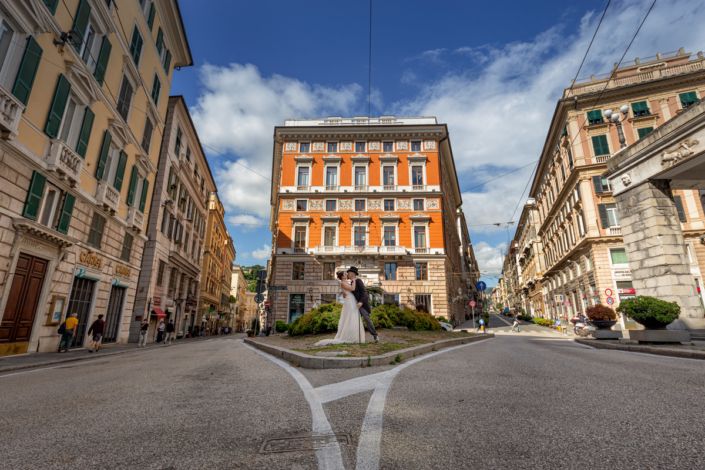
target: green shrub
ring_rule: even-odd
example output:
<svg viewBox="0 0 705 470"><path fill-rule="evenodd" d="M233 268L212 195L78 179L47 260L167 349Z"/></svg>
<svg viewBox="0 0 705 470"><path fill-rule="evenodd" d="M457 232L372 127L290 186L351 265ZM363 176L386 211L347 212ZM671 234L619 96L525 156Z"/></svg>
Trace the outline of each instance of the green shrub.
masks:
<svg viewBox="0 0 705 470"><path fill-rule="evenodd" d="M377 306L373 309L371 317L376 328L391 328L394 326L404 326L413 331L424 331L428 330L435 331L442 329L437 319L428 313L416 311L408 308L402 308L393 304L385 304Z"/></svg>
<svg viewBox="0 0 705 470"><path fill-rule="evenodd" d="M289 336L296 336L308 334L318 334L337 331L338 324L343 305L336 303L323 305L306 313L298 318L289 325Z"/></svg>
<svg viewBox="0 0 705 470"><path fill-rule="evenodd" d="M395 325L394 321L390 318L388 312L383 310L379 310L378 311L376 307L371 314L371 319L376 329L391 328Z"/></svg>
<svg viewBox="0 0 705 470"><path fill-rule="evenodd" d="M553 323L550 319L541 318L539 317L535 317L537 318L532 318L533 323L538 325L541 326L550 327L554 324Z"/></svg>
<svg viewBox="0 0 705 470"><path fill-rule="evenodd" d="M680 312L680 308L678 304L674 302L669 302L649 296L639 296L621 301L617 311L636 321L648 329L658 329L663 328L678 318Z"/></svg>
<svg viewBox="0 0 705 470"><path fill-rule="evenodd" d="M600 304L599 304L586 308L586 315L590 321L613 321L617 319L617 315L613 309L607 306Z"/></svg>
<svg viewBox="0 0 705 470"><path fill-rule="evenodd" d="M517 316L517 319L524 321L531 322L532 320L532 319L531 315L521 314Z"/></svg>
<svg viewBox="0 0 705 470"><path fill-rule="evenodd" d="M281 320L277 320L275 323L275 331L279 333L282 333L287 331L289 327L289 326L286 322Z"/></svg>

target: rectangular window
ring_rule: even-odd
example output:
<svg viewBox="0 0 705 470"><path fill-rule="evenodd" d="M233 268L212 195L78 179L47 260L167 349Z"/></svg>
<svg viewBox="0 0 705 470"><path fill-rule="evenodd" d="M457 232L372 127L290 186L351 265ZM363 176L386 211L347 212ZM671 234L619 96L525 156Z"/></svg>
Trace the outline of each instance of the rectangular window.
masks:
<svg viewBox="0 0 705 470"><path fill-rule="evenodd" d="M330 200L326 200L326 211L331 212L336 211L337 209L337 201L334 199Z"/></svg>
<svg viewBox="0 0 705 470"><path fill-rule="evenodd" d="M336 142L328 142L327 145L327 152L329 153L333 153L337 152L338 148L338 143Z"/></svg>
<svg viewBox="0 0 705 470"><path fill-rule="evenodd" d="M679 94L679 98L683 109L687 108L690 106L699 102L695 91L688 92Z"/></svg>
<svg viewBox="0 0 705 470"><path fill-rule="evenodd" d="M139 62L142 50L143 40L136 25L135 25L130 45L130 54L132 57L135 64L139 66Z"/></svg>
<svg viewBox="0 0 705 470"><path fill-rule="evenodd" d="M389 262L384 264L384 279L387 280L397 280L397 263L393 262Z"/></svg>
<svg viewBox="0 0 705 470"><path fill-rule="evenodd" d="M120 90L118 98L117 107L118 112L122 116L125 121L127 121L132 98L134 90L130 82L126 76L123 76L122 84Z"/></svg>
<svg viewBox="0 0 705 470"><path fill-rule="evenodd" d="M423 249L427 248L426 239L426 226L414 226L413 233L414 231L414 247L417 249Z"/></svg>
<svg viewBox="0 0 705 470"><path fill-rule="evenodd" d="M592 110L587 113L587 118L589 126L590 125L602 124L603 122L602 110Z"/></svg>
<svg viewBox="0 0 705 470"><path fill-rule="evenodd" d="M395 209L395 200L393 199L385 199L384 202L384 211L394 211Z"/></svg>
<svg viewBox="0 0 705 470"><path fill-rule="evenodd" d="M293 322L295 319L304 314L305 302L305 294L301 293L295 294L289 294L289 323Z"/></svg>
<svg viewBox="0 0 705 470"><path fill-rule="evenodd" d="M62 193L60 189L47 182L38 222L43 225L50 228L55 228L58 223L61 211L60 210L60 206L62 195Z"/></svg>
<svg viewBox="0 0 705 470"><path fill-rule="evenodd" d="M99 249L101 248L102 240L106 219L100 215L96 212L94 212L90 227L89 232L87 243L92 246Z"/></svg>
<svg viewBox="0 0 705 470"><path fill-rule="evenodd" d="M130 260L133 243L134 238L130 233L126 232L123 241L120 258L128 263Z"/></svg>
<svg viewBox="0 0 705 470"><path fill-rule="evenodd" d="M384 226L383 231L383 240L384 246L396 246L396 226Z"/></svg>
<svg viewBox="0 0 705 470"><path fill-rule="evenodd" d="M628 259L625 248L611 248L610 251L610 256L612 265L623 265L628 264Z"/></svg>
<svg viewBox="0 0 705 470"><path fill-rule="evenodd" d="M298 168L297 181L297 186L303 188L309 188L309 167L302 166Z"/></svg>
<svg viewBox="0 0 705 470"><path fill-rule="evenodd" d="M595 190L596 194L601 194L612 191L610 186L609 181L606 176L593 176L593 183Z"/></svg>
<svg viewBox="0 0 705 470"><path fill-rule="evenodd" d="M419 165L415 165L411 167L412 185L417 186L421 186L424 184L423 177L423 167Z"/></svg>
<svg viewBox="0 0 705 470"><path fill-rule="evenodd" d="M328 304L332 304L337 302L336 294L328 294L322 293L321 296L321 304L323 305ZM329 278L325 278L323 279L327 279Z"/></svg>
<svg viewBox="0 0 705 470"><path fill-rule="evenodd" d="M358 153L364 153L366 150L366 142L355 142L355 152Z"/></svg>
<svg viewBox="0 0 705 470"><path fill-rule="evenodd" d="M421 141L411 141L411 151L416 152L422 151L421 150Z"/></svg>
<svg viewBox="0 0 705 470"><path fill-rule="evenodd" d="M163 285L164 275L166 265L164 261L160 260L159 261L157 276L157 283L158 287Z"/></svg>
<svg viewBox="0 0 705 470"><path fill-rule="evenodd" d="M42 54L42 50L34 38L30 36L27 39L27 44L19 66L12 89L12 93L17 97L19 101L26 105L29 99L38 67ZM5 29L1 39L6 43L8 48L13 35L9 33L9 29Z"/></svg>
<svg viewBox="0 0 705 470"><path fill-rule="evenodd" d="M613 204L598 204L598 210L602 227L603 229L607 229L611 227L619 227L619 219L617 211L616 204L612 203Z"/></svg>
<svg viewBox="0 0 705 470"><path fill-rule="evenodd" d="M151 97L155 105L159 104L158 103L161 89L161 83L156 73L154 76Z"/></svg>
<svg viewBox="0 0 705 470"><path fill-rule="evenodd" d="M394 143L390 141L385 141L387 142L383 142L383 151L386 152L393 152L394 150Z"/></svg>
<svg viewBox="0 0 705 470"><path fill-rule="evenodd" d="M653 127L644 127L646 128L641 128L637 129L638 137L640 139L641 139L648 135L653 131Z"/></svg>
<svg viewBox="0 0 705 470"><path fill-rule="evenodd" d="M310 152L310 142L301 142L299 145L299 152L302 153L306 153Z"/></svg>
<svg viewBox="0 0 705 470"><path fill-rule="evenodd" d="M302 199L300 200L296 200L296 210L299 211L306 211L307 209L307 201L306 199Z"/></svg>
<svg viewBox="0 0 705 470"><path fill-rule="evenodd" d="M424 312L431 313L431 294L419 294L415 296L415 302L416 310Z"/></svg>
<svg viewBox="0 0 705 470"><path fill-rule="evenodd" d="M355 202L355 211L359 211L358 212L367 210L366 209L366 200L364 199L356 199Z"/></svg>
<svg viewBox="0 0 705 470"><path fill-rule="evenodd" d="M305 251L306 245L306 240L307 228L303 226L296 226L294 232L294 249L298 252Z"/></svg>
<svg viewBox="0 0 705 470"><path fill-rule="evenodd" d="M366 226L354 226L354 245L360 247L366 246Z"/></svg>
<svg viewBox="0 0 705 470"><path fill-rule="evenodd" d="M382 167L383 177L383 184L386 190L393 190L395 185L394 170L393 166L386 165Z"/></svg>
<svg viewBox="0 0 705 470"><path fill-rule="evenodd" d="M389 305L395 305L399 306L399 294L388 293L384 293L386 294L383 294L383 303Z"/></svg>
<svg viewBox="0 0 705 470"><path fill-rule="evenodd" d="M640 101L631 104L632 109L634 117L647 116L651 114L648 105L646 101Z"/></svg>
<svg viewBox="0 0 705 470"><path fill-rule="evenodd" d="M292 280L304 280L305 274L305 262L293 262L292 265Z"/></svg>
<svg viewBox="0 0 705 470"><path fill-rule="evenodd" d="M322 268L322 280L331 280L335 279L335 275L336 263L334 262L324 262ZM333 294L333 301L335 301L335 294Z"/></svg>
<svg viewBox="0 0 705 470"><path fill-rule="evenodd" d="M324 226L324 246L328 247L332 247L336 246L336 234L337 230L335 226Z"/></svg>
<svg viewBox="0 0 705 470"><path fill-rule="evenodd" d="M678 217L680 222L683 223L687 222L687 219L682 200L681 196L677 195L674 195L673 198L675 206L677 211Z"/></svg>
<svg viewBox="0 0 705 470"><path fill-rule="evenodd" d="M355 166L354 169L354 175L355 187L360 190L364 190L366 186L366 168L362 166Z"/></svg>
<svg viewBox="0 0 705 470"><path fill-rule="evenodd" d="M600 135L596 136L592 136L592 142L595 156L609 155L610 153L609 147L606 135Z"/></svg>
<svg viewBox="0 0 705 470"><path fill-rule="evenodd" d="M337 189L337 180L338 168L335 166L326 166L326 190L333 190Z"/></svg>
<svg viewBox="0 0 705 470"><path fill-rule="evenodd" d="M182 132L180 128L177 128L175 139L174 151L176 155L176 156L180 158L180 154L182 142Z"/></svg>
<svg viewBox="0 0 705 470"><path fill-rule="evenodd" d="M423 211L424 209L424 199L413 199L413 210L418 211Z"/></svg>
<svg viewBox="0 0 705 470"><path fill-rule="evenodd" d="M153 125L148 116L145 121L145 125L141 145L145 152L148 154L150 149L152 137L153 129Z"/></svg>
<svg viewBox="0 0 705 470"><path fill-rule="evenodd" d="M418 280L428 280L428 267L426 262L418 262L416 263L415 264L415 279Z"/></svg>

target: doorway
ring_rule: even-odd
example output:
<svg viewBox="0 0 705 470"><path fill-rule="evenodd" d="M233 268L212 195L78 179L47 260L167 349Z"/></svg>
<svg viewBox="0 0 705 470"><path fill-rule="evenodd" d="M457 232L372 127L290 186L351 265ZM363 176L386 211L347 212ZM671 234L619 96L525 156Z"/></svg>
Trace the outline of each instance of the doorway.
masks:
<svg viewBox="0 0 705 470"><path fill-rule="evenodd" d="M119 330L119 322L120 322L126 288L123 287L113 286L111 292L108 304L106 318L105 330L103 338L103 343L112 343L116 341Z"/></svg>
<svg viewBox="0 0 705 470"><path fill-rule="evenodd" d="M29 342L39 300L48 266L49 261L22 253L20 253L17 261L5 310L0 323L0 343Z"/></svg>
<svg viewBox="0 0 705 470"><path fill-rule="evenodd" d="M88 318L89 318L95 285L95 281L90 279L75 277L68 306L67 315L77 312L78 318L78 324L76 333L71 347L77 348L83 346L84 338L86 333Z"/></svg>

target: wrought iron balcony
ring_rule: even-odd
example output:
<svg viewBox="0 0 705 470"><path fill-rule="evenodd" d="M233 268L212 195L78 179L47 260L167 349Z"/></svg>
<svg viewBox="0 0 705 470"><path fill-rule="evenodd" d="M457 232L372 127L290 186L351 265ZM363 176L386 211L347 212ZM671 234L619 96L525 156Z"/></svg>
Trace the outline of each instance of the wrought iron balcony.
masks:
<svg viewBox="0 0 705 470"><path fill-rule="evenodd" d="M59 179L67 179L72 187L79 181L83 163L83 159L77 154L63 141L55 139L51 143L49 153L46 159L49 170L54 172L58 175Z"/></svg>
<svg viewBox="0 0 705 470"><path fill-rule="evenodd" d="M108 183L104 181L99 181L96 193L96 202L100 205L114 213L119 209L120 193Z"/></svg>
<svg viewBox="0 0 705 470"><path fill-rule="evenodd" d="M7 90L0 85L0 136L5 140L11 140L17 136L19 124L24 107L24 105L19 101Z"/></svg>

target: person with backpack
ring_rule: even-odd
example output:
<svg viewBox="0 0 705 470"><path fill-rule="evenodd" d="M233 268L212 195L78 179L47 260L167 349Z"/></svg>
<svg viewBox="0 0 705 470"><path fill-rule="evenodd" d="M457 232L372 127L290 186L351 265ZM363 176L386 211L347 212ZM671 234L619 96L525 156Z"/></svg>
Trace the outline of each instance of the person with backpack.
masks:
<svg viewBox="0 0 705 470"><path fill-rule="evenodd" d="M105 323L103 319L103 314L99 314L97 319L92 323L88 331L88 335L92 335L92 347L89 347L88 351L91 353L93 352L97 352L100 348L104 331Z"/></svg>
<svg viewBox="0 0 705 470"><path fill-rule="evenodd" d="M69 348L71 345L77 329L78 324L77 313L73 313L59 326L58 332L61 336L59 344L58 352L68 352Z"/></svg>

